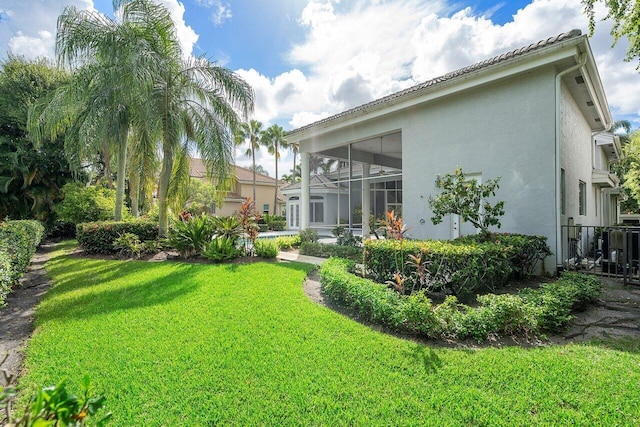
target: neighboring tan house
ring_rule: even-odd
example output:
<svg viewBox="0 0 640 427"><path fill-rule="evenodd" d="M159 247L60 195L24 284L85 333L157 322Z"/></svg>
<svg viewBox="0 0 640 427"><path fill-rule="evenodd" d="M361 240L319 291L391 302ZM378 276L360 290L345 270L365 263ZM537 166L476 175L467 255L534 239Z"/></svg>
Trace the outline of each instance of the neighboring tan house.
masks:
<svg viewBox="0 0 640 427"><path fill-rule="evenodd" d="M242 203L249 197L253 197L253 173L251 170L235 165L235 184L233 189L226 194L222 207L216 207L214 213L221 216L228 216L237 212ZM257 212L273 214L275 179L266 175L260 173L256 173L256 201L255 205ZM190 174L191 178L195 178L207 183L207 178L206 169L201 159L196 158L192 158L190 165ZM285 211L285 200L278 189L277 212L278 215L284 215ZM280 187L283 182L279 182Z"/></svg>
<svg viewBox="0 0 640 427"><path fill-rule="evenodd" d="M577 29L458 70L289 132L287 141L300 144L302 180L298 188L286 187L288 225L292 228L331 228L339 218L347 219L349 228L369 231L369 216L391 208L401 211L410 236L416 238L446 239L477 232L472 226L452 214L439 225L432 225L428 198L439 193L435 185L436 175L451 173L459 166L471 177L480 181L502 177L495 200L504 200L506 213L501 219L502 231L546 236L554 255L544 263L548 271L562 264L562 226L571 223L587 225L610 225L617 220L616 178L609 172L610 164L617 160L620 150L618 138L606 133L612 125L612 118L588 39ZM323 177L309 175L309 156L321 156L341 161L339 170Z"/></svg>

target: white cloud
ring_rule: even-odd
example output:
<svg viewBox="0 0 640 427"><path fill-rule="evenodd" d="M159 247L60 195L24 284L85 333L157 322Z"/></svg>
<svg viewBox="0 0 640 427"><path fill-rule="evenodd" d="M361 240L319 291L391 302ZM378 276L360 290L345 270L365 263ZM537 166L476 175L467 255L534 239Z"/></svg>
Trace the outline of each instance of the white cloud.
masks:
<svg viewBox="0 0 640 427"><path fill-rule="evenodd" d="M30 60L40 56L45 56L53 59L55 55L55 39L57 19L65 6L74 6L82 10L95 10L93 0L9 0L3 2L0 12L0 56L5 56L6 52L18 55L23 55ZM198 41L198 36L192 28L184 22L184 5L177 0L160 0L168 9L176 25L177 33L185 56L191 55L193 46Z"/></svg>
<svg viewBox="0 0 640 427"><path fill-rule="evenodd" d="M470 8L455 7L456 2L416 0L374 1L357 0L341 3L336 0L310 0L300 16L299 23L306 31L305 39L292 47L287 57L295 70L270 79L253 70L240 72L256 89L256 116L264 121L287 118L290 126L297 127L457 69L562 33L575 28L587 31L587 20L580 0L534 0L514 14L513 20L503 25L495 24L490 17L494 9L480 14ZM640 80L634 64L623 62L626 40L611 50L610 23L598 21L591 44L614 115L630 115L640 126ZM286 88L286 102L277 99L278 89ZM599 16L605 16L600 5Z"/></svg>
<svg viewBox="0 0 640 427"><path fill-rule="evenodd" d="M30 0L10 0L1 2L0 13L0 56L4 57L8 53L25 56L28 60L43 57L54 58L55 38L57 18L65 6L75 6L80 9L93 9L93 0L50 0L46 1Z"/></svg>
<svg viewBox="0 0 640 427"><path fill-rule="evenodd" d="M195 3L201 6L208 8L213 9L213 11L210 16L210 20L214 23L215 26L221 26L225 21L229 19L233 16L231 8L229 3L225 3L221 0L195 0Z"/></svg>
<svg viewBox="0 0 640 427"><path fill-rule="evenodd" d="M184 21L185 6L180 1L176 0L159 0L168 10L173 20L176 27L176 31L181 47L184 58L191 56L194 44L196 43L199 37L197 33Z"/></svg>

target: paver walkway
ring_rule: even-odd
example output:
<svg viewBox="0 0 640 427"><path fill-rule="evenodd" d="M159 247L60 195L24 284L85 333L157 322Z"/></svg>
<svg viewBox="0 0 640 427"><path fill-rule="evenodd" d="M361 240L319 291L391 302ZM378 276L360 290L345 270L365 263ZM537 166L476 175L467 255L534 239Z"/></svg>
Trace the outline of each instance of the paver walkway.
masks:
<svg viewBox="0 0 640 427"><path fill-rule="evenodd" d="M8 357L0 368L5 374L5 378L10 378L11 383L15 383L19 374L25 345L33 331L33 317L36 307L50 286L44 265L48 259L49 255L55 244L47 243L41 245L33 258L28 270L20 280L20 286L16 287L7 297L5 306L0 308L0 362L7 354ZM0 385L4 385L4 378L0 378Z"/></svg>

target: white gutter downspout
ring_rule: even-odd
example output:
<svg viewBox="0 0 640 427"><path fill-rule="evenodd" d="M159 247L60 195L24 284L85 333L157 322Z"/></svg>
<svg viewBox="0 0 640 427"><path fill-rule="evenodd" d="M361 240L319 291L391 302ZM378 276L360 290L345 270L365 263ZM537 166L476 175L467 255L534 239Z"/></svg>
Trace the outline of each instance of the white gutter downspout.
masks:
<svg viewBox="0 0 640 427"><path fill-rule="evenodd" d="M555 138L555 157L556 175L555 179L556 211L556 267L562 267L562 251L561 196L561 185L560 180L561 172L560 149L560 139L561 133L560 129L561 119L560 115L561 103L561 80L564 75L577 70L585 66L587 61L587 56L584 52L576 65L560 72L556 75L555 82L555 111L556 115Z"/></svg>

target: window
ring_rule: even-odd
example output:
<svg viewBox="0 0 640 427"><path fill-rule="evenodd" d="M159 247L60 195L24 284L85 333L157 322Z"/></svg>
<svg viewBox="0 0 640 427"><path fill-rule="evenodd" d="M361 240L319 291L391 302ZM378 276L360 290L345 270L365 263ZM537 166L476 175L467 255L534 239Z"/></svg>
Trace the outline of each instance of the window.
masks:
<svg viewBox="0 0 640 427"><path fill-rule="evenodd" d="M323 198L320 196L311 196L310 207L310 214L309 218L311 223L319 223L324 222L324 207Z"/></svg>
<svg viewBox="0 0 640 427"><path fill-rule="evenodd" d="M560 194L561 214L564 215L565 213L566 208L565 195L565 184L566 186L565 177L565 170L561 168L560 187Z"/></svg>
<svg viewBox="0 0 640 427"><path fill-rule="evenodd" d="M268 214L269 212L269 204L263 204L263 214Z"/></svg>
<svg viewBox="0 0 640 427"><path fill-rule="evenodd" d="M579 215L586 215L586 183L582 181L579 181Z"/></svg>

